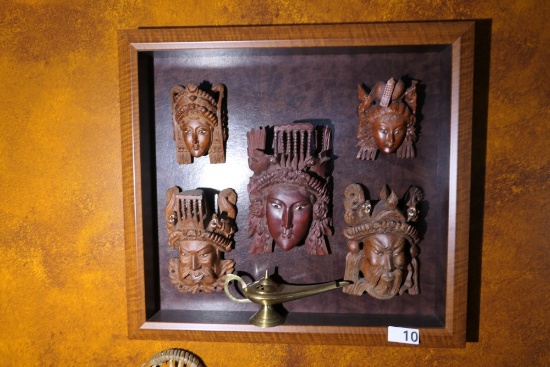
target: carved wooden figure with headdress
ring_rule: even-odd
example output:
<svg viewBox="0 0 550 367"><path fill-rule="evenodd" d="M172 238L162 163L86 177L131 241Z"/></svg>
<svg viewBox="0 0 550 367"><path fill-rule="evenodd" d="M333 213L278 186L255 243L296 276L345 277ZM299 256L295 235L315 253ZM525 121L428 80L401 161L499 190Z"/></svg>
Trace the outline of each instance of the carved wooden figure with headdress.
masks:
<svg viewBox="0 0 550 367"><path fill-rule="evenodd" d="M285 251L305 243L306 253L316 255L324 255L329 253L325 237L332 234L330 210L331 200L330 194L331 177L329 172L331 167L331 129L327 126L314 126L308 122L274 126L272 131L273 139L271 148L267 147L267 132L265 128L253 129L247 133L248 145L249 166L254 173L247 186L250 197L249 226L249 235L253 237L250 253L268 253L273 251L273 242Z"/></svg>
<svg viewBox="0 0 550 367"><path fill-rule="evenodd" d="M179 251L179 257L170 259L169 272L170 278L177 290L183 293L213 292L222 290L227 274L233 273L235 261L222 259L223 253L232 250L233 236L237 229L235 224L237 195L234 190L229 188L222 191L218 194L218 213L211 211L205 203L205 191L199 189L180 192L180 187L172 187L167 192L166 198L167 204L165 209L166 229L169 235L169 246Z"/></svg>
<svg viewBox="0 0 550 367"><path fill-rule="evenodd" d="M368 94L360 84L358 88L358 95L360 102L358 109L359 118L357 135L359 151L356 158L364 160L375 160L378 150L386 154L396 152L399 158L411 158L415 156L414 143L417 139L416 131L417 81L412 81L412 85L406 89L404 81L391 78L386 82L378 82Z"/></svg>
<svg viewBox="0 0 550 367"><path fill-rule="evenodd" d="M380 194L380 199L373 208L370 200L365 200L363 190L359 184L350 184L345 191L345 221L349 226L344 229L344 234L348 241L348 253L346 258L345 279L354 283L344 288L343 292L354 295L360 295L365 292L378 299L388 299L405 292L412 294L418 294L418 263L417 256L419 252L418 244L420 239L418 232L410 223L417 221L419 212L415 206L423 199L423 192L418 187L411 187L408 191L405 210L400 210L398 196L385 185ZM361 271L364 277L359 277Z"/></svg>
<svg viewBox="0 0 550 367"><path fill-rule="evenodd" d="M225 144L227 137L227 117L223 106L225 89L222 84L215 85L208 91L204 91L194 84L190 83L186 86L176 85L171 90L172 116L177 152L177 160L179 164L189 164L193 162L193 158L198 158L207 154L210 158L210 163L225 163Z"/></svg>

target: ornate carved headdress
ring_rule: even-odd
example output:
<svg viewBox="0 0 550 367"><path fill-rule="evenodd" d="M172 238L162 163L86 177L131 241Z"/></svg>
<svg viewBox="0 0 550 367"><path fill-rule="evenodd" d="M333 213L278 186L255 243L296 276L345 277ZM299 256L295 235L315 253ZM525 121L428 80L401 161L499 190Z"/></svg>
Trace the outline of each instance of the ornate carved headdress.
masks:
<svg viewBox="0 0 550 367"><path fill-rule="evenodd" d="M419 81L413 80L411 86L405 90L405 83L401 80L396 81L392 77L386 82L377 82L369 94L363 89L362 85L358 85L358 95L360 102L358 109L359 116L357 137L359 141L357 145L360 149L357 155L357 159L375 160L378 149L372 134L372 126L373 122L385 116L392 115L402 117L406 122L406 132L405 139L397 151L398 158L411 158L415 156L413 144L417 139L416 132L416 115L417 99L416 86Z"/></svg>
<svg viewBox="0 0 550 367"><path fill-rule="evenodd" d="M396 194L385 185L381 190L380 199L373 208L370 201L365 199L362 187L357 184L350 184L345 191L345 221L351 226L344 228L344 235L352 243L362 242L368 236L377 234L390 233L398 234L407 240L410 244L411 261L408 270L407 278L400 290L400 294L406 291L411 294L418 294L417 257L419 250L417 245L420 239L418 231L408 223L417 221L419 212L415 206L423 199L423 193L420 188L414 186L409 189L406 200L406 208L403 212L399 207L399 200ZM346 259L346 270L345 279L351 280L355 283L343 291L353 294L361 294L363 285L358 281L360 264L365 254L354 246L350 246L350 251Z"/></svg>
<svg viewBox="0 0 550 367"><path fill-rule="evenodd" d="M380 200L374 207L371 214L371 204L369 200L365 200L362 188L357 184L350 184L345 191L345 221L352 226L344 228L344 234L349 240L361 239L370 234L393 232L403 235L413 246L419 242L419 238L417 230L411 225L407 223L417 221L418 215L416 204L423 199L423 192L418 187L411 187L408 192L407 211L407 218L398 207L399 201L397 196L393 191L389 192L389 188L385 185L382 189L380 195Z"/></svg>
<svg viewBox="0 0 550 367"><path fill-rule="evenodd" d="M220 192L218 196L218 201L219 213L210 213L204 201L204 191L199 189L180 192L180 188L176 186L169 189L166 194L167 204L165 209L166 229L169 235L169 245L174 248L178 248L178 242L188 240L198 240L210 243L220 250L226 252L231 250L233 236L236 230L235 220L236 216L236 206L237 196L234 190L229 188Z"/></svg>
<svg viewBox="0 0 550 367"><path fill-rule="evenodd" d="M223 84L216 84L211 89L211 93L202 90L195 84L189 83L185 87L180 85L174 86L171 90L172 116L173 116L174 137L177 147L177 159L179 164L188 164L192 163L192 158L190 153L184 143L182 129L183 124L190 119L195 118L199 118L207 123L212 130L212 142L208 152L210 159L210 163L225 163L225 151L224 146L226 138L226 129L227 117L223 105L225 90Z"/></svg>
<svg viewBox="0 0 550 367"><path fill-rule="evenodd" d="M308 122L274 126L272 150L266 150L266 128L253 129L247 133L248 145L249 166L254 173L249 182L248 187L250 198L249 227L249 236L254 235L250 253L259 253L272 252L272 238L267 228L265 212L265 199L270 188L279 185L291 185L305 190L312 199L313 207L313 219L305 242L307 254L328 254L325 236L332 234L332 222L329 214L331 177L329 173L331 156L331 129L327 126L314 126Z"/></svg>

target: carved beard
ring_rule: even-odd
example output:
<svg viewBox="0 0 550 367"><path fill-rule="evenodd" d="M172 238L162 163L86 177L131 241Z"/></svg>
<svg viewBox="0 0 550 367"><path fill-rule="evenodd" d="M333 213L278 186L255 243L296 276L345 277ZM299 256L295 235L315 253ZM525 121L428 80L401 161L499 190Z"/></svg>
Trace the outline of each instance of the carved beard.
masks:
<svg viewBox="0 0 550 367"><path fill-rule="evenodd" d="M364 275L368 285L367 292L372 296L379 299L389 299L395 296L399 292L403 277L403 269L397 269L392 272L386 272L380 267L376 267L369 271L369 274Z"/></svg>
<svg viewBox="0 0 550 367"><path fill-rule="evenodd" d="M169 276L173 284L180 293L192 293L194 294L202 292L208 293L222 290L226 275L233 272L234 268L234 260L221 260L220 265L215 268L210 267L210 268L192 272L187 266L183 267L180 263L179 258L171 258L169 264Z"/></svg>

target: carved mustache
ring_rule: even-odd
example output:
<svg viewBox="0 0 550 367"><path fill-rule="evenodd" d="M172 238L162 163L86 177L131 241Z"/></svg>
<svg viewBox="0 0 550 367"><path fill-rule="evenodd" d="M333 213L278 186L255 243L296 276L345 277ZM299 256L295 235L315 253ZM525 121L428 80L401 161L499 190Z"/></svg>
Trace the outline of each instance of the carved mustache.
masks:
<svg viewBox="0 0 550 367"><path fill-rule="evenodd" d="M188 267L185 267L182 272L181 275L181 279L184 279L190 277L195 281L198 282L202 280L204 278L216 278L216 274L212 268L203 268L196 270L192 270Z"/></svg>

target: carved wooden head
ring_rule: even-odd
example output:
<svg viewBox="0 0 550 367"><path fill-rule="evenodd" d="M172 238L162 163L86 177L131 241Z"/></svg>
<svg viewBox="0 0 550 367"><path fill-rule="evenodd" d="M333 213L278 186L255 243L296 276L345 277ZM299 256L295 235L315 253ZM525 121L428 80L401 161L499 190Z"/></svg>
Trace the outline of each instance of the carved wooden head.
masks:
<svg viewBox="0 0 550 367"><path fill-rule="evenodd" d="M248 142L249 164L254 173L250 180L248 187L250 198L249 225L249 235L254 236L250 253L264 253L273 251L273 243L286 251L305 243L307 253L318 255L328 254L325 236L332 234L330 212L330 184L331 130L326 125L315 128L309 122L277 126L273 128L273 139L271 149L267 149L267 136L266 129L253 129L247 133Z"/></svg>
<svg viewBox="0 0 550 367"><path fill-rule="evenodd" d="M357 86L360 103L358 110L359 117L358 132L358 145L360 149L357 155L358 159L375 160L378 149L385 154L397 153L400 158L410 158L415 156L413 144L416 140L416 108L417 100L416 87L417 81L413 81L411 86L405 90L405 83L401 80L396 81L392 78L386 82L378 82L370 93L366 92L361 85Z"/></svg>
<svg viewBox="0 0 550 367"><path fill-rule="evenodd" d="M344 292L355 295L360 295L365 292L378 299L388 299L402 293L417 294L418 290L417 261L419 236L417 230L407 222L415 222L418 217L417 203L423 199L422 191L416 187L409 188L406 210L402 211L399 207L399 201L397 195L386 186L381 190L380 199L371 211L372 206L370 200L365 200L362 188L355 183L347 187L345 193L345 220L350 226L345 228L344 234L349 240L348 245L349 253L346 259L345 279L353 281L353 284L345 288ZM360 270L364 277L360 279Z"/></svg>
<svg viewBox="0 0 550 367"><path fill-rule="evenodd" d="M196 158L209 154L211 163L225 163L226 119L225 113L222 107L225 91L224 87L220 84L213 86L209 92L201 90L197 85L191 83L186 86L176 86L172 88L171 95L174 136L177 148L177 159L179 164L190 164Z"/></svg>
<svg viewBox="0 0 550 367"><path fill-rule="evenodd" d="M219 213L212 213L205 204L204 191L199 189L180 192L179 187L173 187L167 191L167 204L165 210L166 228L169 235L169 246L179 251L179 257L171 259L169 265L170 278L177 290L183 293L192 293L221 291L227 274L233 273L234 267L234 260L223 260L223 253L231 250L233 236L236 230L235 220L237 195L233 189L226 189L219 193L218 198Z"/></svg>

